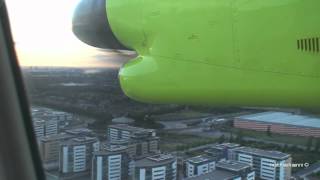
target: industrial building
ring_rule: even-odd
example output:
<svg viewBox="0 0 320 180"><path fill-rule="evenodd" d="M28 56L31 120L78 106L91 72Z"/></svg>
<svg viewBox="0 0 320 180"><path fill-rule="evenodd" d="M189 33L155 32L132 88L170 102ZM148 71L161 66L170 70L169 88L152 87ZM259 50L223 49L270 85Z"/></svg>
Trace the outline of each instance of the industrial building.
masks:
<svg viewBox="0 0 320 180"><path fill-rule="evenodd" d="M277 151L270 151L259 149L247 147L238 147L230 150L230 158L233 160L248 164L252 166L255 172L255 176L261 179L270 180L288 180L291 176L291 166L284 166L287 164L291 164L291 155Z"/></svg>
<svg viewBox="0 0 320 180"><path fill-rule="evenodd" d="M234 119L234 127L238 128L255 130L258 131L266 131L270 130L271 133L286 134L290 135L303 136L309 137L310 136L316 137L320 137L320 118L313 117L304 115L298 115L291 113L283 112L279 112L269 111L271 112L266 112L254 114L239 116Z"/></svg>
<svg viewBox="0 0 320 180"><path fill-rule="evenodd" d="M95 180L106 180L104 179L113 180L126 180L130 177L128 177L129 171L128 173L129 167L129 157L127 153L127 147L125 146L113 145L106 147L105 149L100 151L94 152L92 162L92 174L91 172L92 178L90 179Z"/></svg>
<svg viewBox="0 0 320 180"><path fill-rule="evenodd" d="M139 160L135 160L133 163L133 171L132 175L133 179L146 180L158 180L162 179L169 180L176 180L177 178L177 158L169 154L159 154L153 156L147 157Z"/></svg>

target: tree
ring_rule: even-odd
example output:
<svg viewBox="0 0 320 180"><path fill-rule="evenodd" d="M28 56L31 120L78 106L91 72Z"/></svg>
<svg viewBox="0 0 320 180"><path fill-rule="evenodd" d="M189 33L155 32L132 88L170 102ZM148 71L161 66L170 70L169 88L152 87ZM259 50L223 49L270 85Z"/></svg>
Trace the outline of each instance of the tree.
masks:
<svg viewBox="0 0 320 180"><path fill-rule="evenodd" d="M236 141L237 142L241 144L243 140L243 134L242 130L240 130L237 132Z"/></svg>
<svg viewBox="0 0 320 180"><path fill-rule="evenodd" d="M231 130L229 138L229 142L234 142L233 132Z"/></svg>
<svg viewBox="0 0 320 180"><path fill-rule="evenodd" d="M271 137L272 133L271 135L271 127L272 126L268 125L267 129L266 133L267 131L267 136Z"/></svg>
<svg viewBox="0 0 320 180"><path fill-rule="evenodd" d="M314 149L317 153L320 149L320 138L317 138L316 140L315 149Z"/></svg>
<svg viewBox="0 0 320 180"><path fill-rule="evenodd" d="M285 144L282 149L283 152L287 152L289 148L287 144Z"/></svg>
<svg viewBox="0 0 320 180"><path fill-rule="evenodd" d="M307 147L307 151L310 151L312 147L313 142L313 138L314 137L310 136L307 141L306 146Z"/></svg>
<svg viewBox="0 0 320 180"><path fill-rule="evenodd" d="M220 144L224 142L225 140L225 136L223 135L221 135L218 140L218 141Z"/></svg>
<svg viewBox="0 0 320 180"><path fill-rule="evenodd" d="M294 146L290 146L289 150L290 148L290 151L295 152L299 152L301 150L296 146L298 145L292 145Z"/></svg>

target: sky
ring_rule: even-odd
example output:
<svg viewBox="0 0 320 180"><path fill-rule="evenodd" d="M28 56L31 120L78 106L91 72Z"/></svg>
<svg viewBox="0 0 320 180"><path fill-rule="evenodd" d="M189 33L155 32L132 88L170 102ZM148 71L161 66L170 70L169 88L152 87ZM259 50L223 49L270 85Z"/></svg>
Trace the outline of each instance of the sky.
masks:
<svg viewBox="0 0 320 180"><path fill-rule="evenodd" d="M72 14L79 0L6 0L11 26L13 36L20 65L25 66L45 66L90 67L119 67L123 62L123 60L116 61L117 57L113 58L117 54L99 50L83 43L74 36L71 29Z"/></svg>

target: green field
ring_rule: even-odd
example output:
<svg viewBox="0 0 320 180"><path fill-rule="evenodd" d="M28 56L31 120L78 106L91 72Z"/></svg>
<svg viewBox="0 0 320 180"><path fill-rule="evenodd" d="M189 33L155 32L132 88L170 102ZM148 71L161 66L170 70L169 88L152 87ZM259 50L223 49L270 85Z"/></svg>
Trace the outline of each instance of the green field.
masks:
<svg viewBox="0 0 320 180"><path fill-rule="evenodd" d="M167 152L179 150L186 150L186 149L194 147L212 143L216 142L218 140L215 138L210 138L202 137L194 135L180 134L169 132L159 132L158 134L160 137L160 147L161 151Z"/></svg>
<svg viewBox="0 0 320 180"><path fill-rule="evenodd" d="M211 115L213 115L209 113L205 113L189 110L183 110L181 111L176 112L172 113L168 113L159 115L152 115L151 118L157 121L162 121L179 120L184 120L196 118L201 118L206 117Z"/></svg>
<svg viewBox="0 0 320 180"><path fill-rule="evenodd" d="M297 145L306 145L306 144L308 137L294 136L279 134L275 134L271 133L271 136L268 136L267 132L262 132L250 130L238 129L233 128L231 131L236 135L240 130L243 136L243 137L247 137L256 138L262 140L275 142L280 143L290 144Z"/></svg>

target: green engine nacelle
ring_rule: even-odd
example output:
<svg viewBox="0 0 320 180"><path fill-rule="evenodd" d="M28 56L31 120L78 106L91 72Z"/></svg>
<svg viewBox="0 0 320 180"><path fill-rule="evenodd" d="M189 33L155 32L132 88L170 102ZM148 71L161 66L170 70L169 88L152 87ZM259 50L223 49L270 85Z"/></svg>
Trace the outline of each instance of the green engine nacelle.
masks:
<svg viewBox="0 0 320 180"><path fill-rule="evenodd" d="M204 0L200 1L184 0L107 0L106 4L100 0L83 0L76 11L74 21L74 31L80 39L91 45L104 48L131 49L137 51L138 57L125 64L121 69L119 75L120 82L125 94L136 100L145 102L159 103L204 104L228 106L274 106L297 107L319 107L320 101L320 0ZM109 31L102 33L89 33L81 30L80 24L97 30L97 21ZM84 23L77 23L84 19L75 17L82 13L86 18L91 16L91 20ZM99 17L91 15L98 11L102 11ZM96 37L95 43L84 40ZM93 8L88 11L83 11L88 7Z"/></svg>

